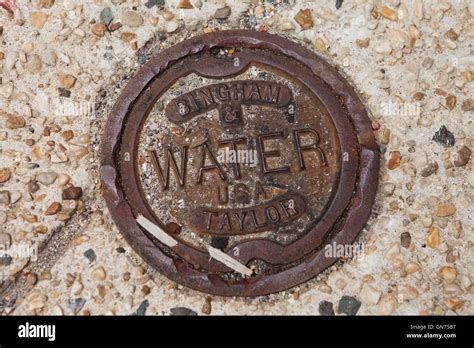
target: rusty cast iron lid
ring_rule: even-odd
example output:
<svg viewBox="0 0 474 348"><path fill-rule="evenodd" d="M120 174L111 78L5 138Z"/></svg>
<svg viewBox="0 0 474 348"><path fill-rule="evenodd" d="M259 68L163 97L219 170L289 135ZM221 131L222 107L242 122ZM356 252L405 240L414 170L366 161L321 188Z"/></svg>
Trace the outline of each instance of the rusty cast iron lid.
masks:
<svg viewBox="0 0 474 348"><path fill-rule="evenodd" d="M101 175L105 198L115 223L128 242L149 264L174 281L200 291L223 296L257 296L285 290L313 278L336 261L338 256L325 253L325 245L351 245L369 217L376 191L379 161L376 145L367 112L353 89L336 70L314 53L281 37L260 32L231 30L197 36L163 51L145 64L129 82L110 113L103 140Z"/></svg>

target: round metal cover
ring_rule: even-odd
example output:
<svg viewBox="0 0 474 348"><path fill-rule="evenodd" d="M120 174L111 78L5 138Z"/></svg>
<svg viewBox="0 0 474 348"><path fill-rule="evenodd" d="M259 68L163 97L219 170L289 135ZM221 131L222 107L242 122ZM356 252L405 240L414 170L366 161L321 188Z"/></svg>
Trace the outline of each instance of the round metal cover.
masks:
<svg viewBox="0 0 474 348"><path fill-rule="evenodd" d="M112 110L105 131L102 152L101 175L105 198L115 223L128 242L149 264L174 281L197 290L222 296L257 296L285 290L312 278L338 260L325 252L325 245L347 245L352 243L368 219L376 192L379 162L377 149L367 112L354 90L334 68L309 50L278 36L259 32L232 30L202 35L175 45L152 58L128 83Z"/></svg>

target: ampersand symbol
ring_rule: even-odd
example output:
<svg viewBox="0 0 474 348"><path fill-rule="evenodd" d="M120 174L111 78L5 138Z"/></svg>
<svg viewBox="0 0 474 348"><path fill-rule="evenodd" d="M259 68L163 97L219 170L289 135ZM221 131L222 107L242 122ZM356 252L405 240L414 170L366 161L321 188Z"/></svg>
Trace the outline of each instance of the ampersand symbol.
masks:
<svg viewBox="0 0 474 348"><path fill-rule="evenodd" d="M230 106L226 106L224 109L225 115L224 113L224 118L226 122L231 122L237 119L238 119L237 114L237 112Z"/></svg>

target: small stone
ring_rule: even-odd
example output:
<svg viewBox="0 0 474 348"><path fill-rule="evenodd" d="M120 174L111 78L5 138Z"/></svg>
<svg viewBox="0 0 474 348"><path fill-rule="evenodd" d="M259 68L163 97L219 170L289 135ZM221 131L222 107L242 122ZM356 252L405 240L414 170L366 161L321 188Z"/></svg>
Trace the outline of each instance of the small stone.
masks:
<svg viewBox="0 0 474 348"><path fill-rule="evenodd" d="M71 294L76 296L81 294L84 288L83 284L80 281L76 280L71 287L70 292Z"/></svg>
<svg viewBox="0 0 474 348"><path fill-rule="evenodd" d="M100 298L104 298L106 296L107 292L107 290L105 286L101 284L100 284L98 285L97 286L98 293L100 297ZM131 304L130 307L131 309Z"/></svg>
<svg viewBox="0 0 474 348"><path fill-rule="evenodd" d="M403 301L408 300L413 300L417 298L419 294L417 290L413 287L408 285L399 285L397 289L398 289L398 293L399 299Z"/></svg>
<svg viewBox="0 0 474 348"><path fill-rule="evenodd" d="M50 280L52 279L52 275L50 271L41 271L38 276L38 279L39 281Z"/></svg>
<svg viewBox="0 0 474 348"><path fill-rule="evenodd" d="M150 16L148 17L148 21L151 25L155 26L159 23L159 19L158 17Z"/></svg>
<svg viewBox="0 0 474 348"><path fill-rule="evenodd" d="M59 187L64 187L70 180L70 176L66 174L62 173L57 176L57 183Z"/></svg>
<svg viewBox="0 0 474 348"><path fill-rule="evenodd" d="M60 87L58 89L59 96L69 98L71 95L71 91L68 90L64 88Z"/></svg>
<svg viewBox="0 0 474 348"><path fill-rule="evenodd" d="M40 310L45 306L45 302L46 298L44 295L39 295L39 294L35 296L32 296L31 300L30 298L28 303L29 305L29 309L32 311Z"/></svg>
<svg viewBox="0 0 474 348"><path fill-rule="evenodd" d="M205 299L205 300L202 307L202 313L207 314L207 315L211 314L212 308L212 298L209 296L208 295Z"/></svg>
<svg viewBox="0 0 474 348"><path fill-rule="evenodd" d="M403 232L401 235L401 246L407 249L408 249L411 243L411 236L409 232Z"/></svg>
<svg viewBox="0 0 474 348"><path fill-rule="evenodd" d="M74 136L74 132L71 130L66 130L61 133L61 137L66 141L67 141L71 140Z"/></svg>
<svg viewBox="0 0 474 348"><path fill-rule="evenodd" d="M455 268L450 266L445 266L441 268L440 267L439 274L447 284L452 284L456 278L457 277L457 273Z"/></svg>
<svg viewBox="0 0 474 348"><path fill-rule="evenodd" d="M76 278L76 276L70 273L67 273L66 276L65 284L68 288L72 285Z"/></svg>
<svg viewBox="0 0 474 348"><path fill-rule="evenodd" d="M16 129L25 127L26 123L25 119L21 116L12 114L9 114L7 118L5 126L9 129Z"/></svg>
<svg viewBox="0 0 474 348"><path fill-rule="evenodd" d="M216 10L214 14L214 18L220 20L224 20L226 19L230 16L231 12L231 8L229 6L225 6Z"/></svg>
<svg viewBox="0 0 474 348"><path fill-rule="evenodd" d="M13 204L19 201L22 197L22 194L19 192L13 192L11 195L11 202L9 202Z"/></svg>
<svg viewBox="0 0 474 348"><path fill-rule="evenodd" d="M382 144L387 145L390 141L391 133L390 129L386 128L384 128L382 132L382 135L381 140L380 140Z"/></svg>
<svg viewBox="0 0 474 348"><path fill-rule="evenodd" d="M89 151L87 147L81 147L76 151L75 151L73 156L74 156L76 160L79 160L88 154L89 154Z"/></svg>
<svg viewBox="0 0 474 348"><path fill-rule="evenodd" d="M365 40L360 39L356 39L356 41L355 42L358 47L363 48L367 48L369 45L370 40L368 39L363 39Z"/></svg>
<svg viewBox="0 0 474 348"><path fill-rule="evenodd" d="M116 23L113 23L108 26L108 30L111 32L113 32L121 28L122 27L122 23L118 22L114 22Z"/></svg>
<svg viewBox="0 0 474 348"><path fill-rule="evenodd" d="M79 143L84 144L90 144L91 140L91 136L88 134L82 134L79 138L79 140L78 138Z"/></svg>
<svg viewBox="0 0 474 348"><path fill-rule="evenodd" d="M59 78L59 83L60 87L68 89L72 88L75 85L76 79L73 75L67 74L63 75L62 74Z"/></svg>
<svg viewBox="0 0 474 348"><path fill-rule="evenodd" d="M71 215L73 211L73 209L65 209L61 211L57 214L57 219L60 221L68 221L71 217Z"/></svg>
<svg viewBox="0 0 474 348"><path fill-rule="evenodd" d="M151 292L151 288L149 286L145 285L144 285L141 290L141 293L145 296L146 296Z"/></svg>
<svg viewBox="0 0 474 348"><path fill-rule="evenodd" d="M12 240L10 234L2 232L0 232L0 246L10 245Z"/></svg>
<svg viewBox="0 0 474 348"><path fill-rule="evenodd" d="M456 41L457 40L459 35L453 30L455 29L450 28L445 34L446 37L453 41Z"/></svg>
<svg viewBox="0 0 474 348"><path fill-rule="evenodd" d="M322 316L334 316L335 314L333 306L333 304L334 303L327 301L324 300L319 303L318 311L319 309L319 314Z"/></svg>
<svg viewBox="0 0 474 348"><path fill-rule="evenodd" d="M37 54L33 54L30 56L28 56L28 60L26 64L26 69L29 73L34 74L38 73L41 71L42 63L40 58Z"/></svg>
<svg viewBox="0 0 474 348"><path fill-rule="evenodd" d="M0 257L0 266L4 266L8 267L12 262L13 258L9 255L4 255Z"/></svg>
<svg viewBox="0 0 474 348"><path fill-rule="evenodd" d="M308 29L313 26L313 22L312 15L310 9L302 9L294 16L295 21L299 24L303 31L304 30Z"/></svg>
<svg viewBox="0 0 474 348"><path fill-rule="evenodd" d="M448 248L448 250L446 254L446 262L451 263L455 263L458 258L458 251L453 248Z"/></svg>
<svg viewBox="0 0 474 348"><path fill-rule="evenodd" d="M420 266L416 263L411 262L406 265L405 270L408 273L406 274L410 274L418 272L420 270Z"/></svg>
<svg viewBox="0 0 474 348"><path fill-rule="evenodd" d="M52 7L55 1L53 0L38 0L37 2L37 6L40 8L46 8L48 9Z"/></svg>
<svg viewBox="0 0 474 348"><path fill-rule="evenodd" d="M191 4L189 0L180 0L176 7L178 9L192 9L194 8L192 4Z"/></svg>
<svg viewBox="0 0 474 348"><path fill-rule="evenodd" d="M27 188L29 193L33 193L37 192L40 188L36 180L35 180L28 182Z"/></svg>
<svg viewBox="0 0 474 348"><path fill-rule="evenodd" d="M106 279L106 273L103 267L98 267L94 269L91 274L91 278L96 281L102 281Z"/></svg>
<svg viewBox="0 0 474 348"><path fill-rule="evenodd" d="M433 249L438 247L440 243L440 232L438 228L434 227L432 227L429 232L427 237L426 244L428 247L433 248Z"/></svg>
<svg viewBox="0 0 474 348"><path fill-rule="evenodd" d="M64 315L64 312L61 306L57 305L54 305L50 310L48 314L52 316L60 316Z"/></svg>
<svg viewBox="0 0 474 348"><path fill-rule="evenodd" d="M336 0L336 1L335 5L336 9L340 9L343 3L343 0Z"/></svg>
<svg viewBox="0 0 474 348"><path fill-rule="evenodd" d="M257 5L254 10L254 13L255 17L259 18L263 17L263 15L265 11L265 10L264 6L261 5Z"/></svg>
<svg viewBox="0 0 474 348"><path fill-rule="evenodd" d="M136 35L135 33L127 32L123 32L121 35L121 37L122 41L126 42L130 42L136 39Z"/></svg>
<svg viewBox="0 0 474 348"><path fill-rule="evenodd" d="M1 84L0 85L0 97L7 99L11 96L13 92L14 86L12 82L7 83Z"/></svg>
<svg viewBox="0 0 474 348"><path fill-rule="evenodd" d="M53 202L46 210L44 214L44 215L48 216L56 214L60 209L61 208L61 204L58 202Z"/></svg>
<svg viewBox="0 0 474 348"><path fill-rule="evenodd" d="M175 308L171 308L170 311L171 316L197 316L197 313L194 311L190 309L183 307L173 307Z"/></svg>
<svg viewBox="0 0 474 348"><path fill-rule="evenodd" d="M281 24L279 29L282 31L289 31L293 29L293 26L291 22L287 21Z"/></svg>
<svg viewBox="0 0 474 348"><path fill-rule="evenodd" d="M430 69L432 66L434 62L434 60L430 57L428 57L424 59L422 63L423 68L428 69Z"/></svg>
<svg viewBox="0 0 474 348"><path fill-rule="evenodd" d="M453 110L455 108L456 104L456 97L453 95L449 95L445 97L446 105L447 106L449 110Z"/></svg>
<svg viewBox="0 0 474 348"><path fill-rule="evenodd" d="M42 54L41 60L47 65L51 66L55 66L57 61L57 55L54 50L50 49L46 49Z"/></svg>
<svg viewBox="0 0 474 348"><path fill-rule="evenodd" d="M62 199L65 200L74 200L80 198L82 195L82 189L81 187L77 187L71 186L73 187L69 187L63 190L62 195Z"/></svg>
<svg viewBox="0 0 474 348"><path fill-rule="evenodd" d="M42 29L46 22L48 18L48 15L42 12L31 12L30 15L30 19L31 23L34 27L38 29Z"/></svg>
<svg viewBox="0 0 474 348"><path fill-rule="evenodd" d="M333 290L332 289L327 283L323 281L324 282L320 282L320 284L318 286L318 290L322 292L327 294L331 294Z"/></svg>
<svg viewBox="0 0 474 348"><path fill-rule="evenodd" d="M315 46L321 53L325 53L327 51L327 47L324 41L320 38L316 38L315 42Z"/></svg>
<svg viewBox="0 0 474 348"><path fill-rule="evenodd" d="M130 272L125 272L123 275L123 280L125 281L129 281L131 279L131 275Z"/></svg>
<svg viewBox="0 0 474 348"><path fill-rule="evenodd" d="M104 7L100 13L100 18L101 22L107 26L111 23L114 17L113 15L110 7Z"/></svg>
<svg viewBox="0 0 474 348"><path fill-rule="evenodd" d="M446 304L448 308L454 311L460 309L464 303L464 301L455 298L451 298L446 300Z"/></svg>
<svg viewBox="0 0 474 348"><path fill-rule="evenodd" d="M391 151L389 160L387 165L388 169L393 170L400 166L401 156L399 151Z"/></svg>
<svg viewBox="0 0 474 348"><path fill-rule="evenodd" d="M160 8L164 7L165 3L165 0L148 0L145 4L146 7L150 9L155 6L158 6L156 7Z"/></svg>
<svg viewBox="0 0 474 348"><path fill-rule="evenodd" d="M96 254L94 250L93 249L89 249L84 252L84 256L88 259L90 263L94 262L96 259Z"/></svg>
<svg viewBox="0 0 474 348"><path fill-rule="evenodd" d="M122 24L126 25L130 27L138 27L142 25L143 24L143 20L142 16L138 13L133 11L124 11L122 15Z"/></svg>
<svg viewBox="0 0 474 348"><path fill-rule="evenodd" d="M385 183L382 188L383 194L386 196L391 196L393 193L395 189L395 184L391 183Z"/></svg>
<svg viewBox="0 0 474 348"><path fill-rule="evenodd" d="M21 214L21 218L22 217L24 221L31 223L35 223L38 222L38 218L37 215L31 215L25 214Z"/></svg>
<svg viewBox="0 0 474 348"><path fill-rule="evenodd" d="M171 21L166 24L166 32L168 33L172 33L176 31L177 30L179 26L177 22L175 21Z"/></svg>
<svg viewBox="0 0 474 348"><path fill-rule="evenodd" d="M386 40L378 40L372 45L371 46L375 53L381 54L383 56L388 56L392 51L392 46L390 45L390 41ZM390 87L389 86L388 84L386 88Z"/></svg>
<svg viewBox="0 0 474 348"><path fill-rule="evenodd" d="M55 181L57 177L57 173L55 172L42 172L38 174L37 173L36 180L39 182L44 185L51 185Z"/></svg>
<svg viewBox="0 0 474 348"><path fill-rule="evenodd" d="M80 29L81 28L77 28L73 30L72 34L73 34L77 37L82 39L83 38L86 36L86 32L85 34L84 30Z"/></svg>
<svg viewBox="0 0 474 348"><path fill-rule="evenodd" d="M391 9L387 7L383 7L380 11L380 15L383 17L392 21L397 21L398 19L396 12Z"/></svg>
<svg viewBox="0 0 474 348"><path fill-rule="evenodd" d="M43 225L38 225L40 226L36 226L33 230L34 233L42 234L46 234L48 231L48 227Z"/></svg>
<svg viewBox="0 0 474 348"><path fill-rule="evenodd" d="M394 296L392 295L387 294L382 296L378 304L378 314L383 315L389 315L394 313L397 307L397 302Z"/></svg>
<svg viewBox="0 0 474 348"><path fill-rule="evenodd" d="M464 100L461 107L462 111L473 111L474 109L474 100L470 98L465 100Z"/></svg>
<svg viewBox="0 0 474 348"><path fill-rule="evenodd" d="M435 215L439 217L444 217L451 216L456 212L456 208L452 204L448 203L446 204L441 204L435 207Z"/></svg>
<svg viewBox="0 0 474 348"><path fill-rule="evenodd" d="M454 146L455 142L455 139L453 134L443 125L434 135L432 139L433 140L438 143L442 144L443 146L448 147Z"/></svg>
<svg viewBox="0 0 474 348"><path fill-rule="evenodd" d="M9 168L0 168L0 183L3 183L9 180L11 176L11 172Z"/></svg>
<svg viewBox="0 0 474 348"><path fill-rule="evenodd" d="M161 14L165 20L165 21L169 21L173 19L174 18L174 14L170 11L165 10L161 11Z"/></svg>
<svg viewBox="0 0 474 348"><path fill-rule="evenodd" d="M414 93L412 97L413 100L418 101L422 100L426 95L425 93L419 91L415 93Z"/></svg>
<svg viewBox="0 0 474 348"><path fill-rule="evenodd" d="M76 298L74 299L70 299L66 300L66 304L71 310L74 314L77 314L84 306L86 302L87 301L83 298Z"/></svg>
<svg viewBox="0 0 474 348"><path fill-rule="evenodd" d="M148 307L149 307L149 301L147 300L143 300L145 301L142 301L136 311L130 315L137 316L144 316Z"/></svg>
<svg viewBox="0 0 474 348"><path fill-rule="evenodd" d="M0 225L5 223L7 220L8 216L6 212L2 211L0 211Z"/></svg>
<svg viewBox="0 0 474 348"><path fill-rule="evenodd" d="M462 148L457 151L457 158L454 162L454 165L458 167L460 167L464 166L469 162L471 155L471 151L467 146L463 146Z"/></svg>
<svg viewBox="0 0 474 348"><path fill-rule="evenodd" d="M103 23L96 23L91 26L91 32L95 35L99 37L103 37L107 28L105 24Z"/></svg>
<svg viewBox="0 0 474 348"><path fill-rule="evenodd" d="M438 168L438 163L435 161L433 161L429 163L421 169L420 174L423 177L427 177L433 174L433 173L437 172Z"/></svg>
<svg viewBox="0 0 474 348"><path fill-rule="evenodd" d="M355 298L350 296L344 296L340 299L338 307L338 312L339 314L344 313L350 316L356 315L361 305L361 302Z"/></svg>
<svg viewBox="0 0 474 348"><path fill-rule="evenodd" d="M364 286L360 294L363 302L368 304L375 305L379 302L381 295L381 293L382 292L370 285L364 285Z"/></svg>
<svg viewBox="0 0 474 348"><path fill-rule="evenodd" d="M385 256L389 259L395 259L400 253L400 243L394 243L389 249L386 253Z"/></svg>
<svg viewBox="0 0 474 348"><path fill-rule="evenodd" d="M9 51L6 55L4 65L3 67L4 71L8 71L12 70L15 65L18 58L18 52L14 51Z"/></svg>

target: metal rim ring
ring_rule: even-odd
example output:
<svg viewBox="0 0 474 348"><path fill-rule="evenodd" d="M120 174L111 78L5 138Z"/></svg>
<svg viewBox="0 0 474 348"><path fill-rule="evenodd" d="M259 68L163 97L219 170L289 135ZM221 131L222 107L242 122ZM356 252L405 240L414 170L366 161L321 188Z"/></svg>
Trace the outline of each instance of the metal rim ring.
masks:
<svg viewBox="0 0 474 348"><path fill-rule="evenodd" d="M350 138L348 131L356 141L349 148L358 152L350 158L358 158L358 163L346 163L347 176L341 180L338 189L338 194L343 195L345 199L341 201L332 217L336 218L344 211L345 223L338 233L331 235L329 239L323 240L324 232L334 224L334 220L325 215L327 226L320 222L320 232L312 234L313 242L318 245L330 243L349 244L353 242L368 218L375 198L378 176L379 162L377 148L367 113L356 93L338 72L321 58L310 51L294 43L275 35L257 32L240 30L230 30L198 36L171 47L151 59L128 83L111 112L104 134L101 163L101 177L106 201L113 218L119 229L134 249L150 264L168 277L186 286L209 293L226 296L254 296L263 295L287 289L304 282L312 278L335 262L338 258L326 257L320 248L314 253L302 250L304 260L282 272L230 283L221 279L218 275L199 271L186 262L177 262L164 253L137 224L133 212L140 203L139 195L132 199L132 192L138 192L136 178L133 167L124 166L133 189L129 190L121 185L120 175L124 169L115 156L121 146L124 133L128 134L126 145L132 149L149 106L140 104L142 108L135 112L137 120L124 127L128 119L133 116L133 107L146 89L150 89L153 81L160 80L167 68L184 57L217 47L246 47L266 49L291 57L304 65L313 75L308 78L314 82L310 88L326 105L334 122L345 127L338 129L340 139ZM255 250L266 250L261 247L276 248L270 243L262 240L247 251L249 258ZM302 240L294 248L304 249L312 244ZM219 76L219 70L206 72L211 76ZM276 255L285 251L277 249ZM155 217L148 214L158 224Z"/></svg>

